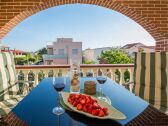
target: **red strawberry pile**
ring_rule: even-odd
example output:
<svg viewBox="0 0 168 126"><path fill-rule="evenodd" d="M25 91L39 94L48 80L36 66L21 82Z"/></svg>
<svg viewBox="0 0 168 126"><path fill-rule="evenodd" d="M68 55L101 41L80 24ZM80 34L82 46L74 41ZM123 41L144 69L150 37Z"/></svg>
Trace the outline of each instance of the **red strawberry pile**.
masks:
<svg viewBox="0 0 168 126"><path fill-rule="evenodd" d="M79 94L70 94L68 100L69 103L73 105L73 106L77 108L77 110L83 111L87 113L89 113L95 116L103 117L107 115L108 115L108 110L107 108L103 108L99 106L101 105L98 105L97 100L93 99L92 97L91 99L91 96Z"/></svg>

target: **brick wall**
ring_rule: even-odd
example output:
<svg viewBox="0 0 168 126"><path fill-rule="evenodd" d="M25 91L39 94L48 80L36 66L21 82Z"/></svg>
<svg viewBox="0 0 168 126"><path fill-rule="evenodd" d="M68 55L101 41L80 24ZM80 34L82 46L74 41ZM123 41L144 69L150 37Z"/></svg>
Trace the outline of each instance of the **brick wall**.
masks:
<svg viewBox="0 0 168 126"><path fill-rule="evenodd" d="M67 4L73 4L77 3L92 4L102 6L119 12L129 17L135 21L147 30L153 37L156 41L156 51L168 51L168 0L0 0L0 39L1 39L15 26L23 20L28 17L42 10L55 6Z"/></svg>

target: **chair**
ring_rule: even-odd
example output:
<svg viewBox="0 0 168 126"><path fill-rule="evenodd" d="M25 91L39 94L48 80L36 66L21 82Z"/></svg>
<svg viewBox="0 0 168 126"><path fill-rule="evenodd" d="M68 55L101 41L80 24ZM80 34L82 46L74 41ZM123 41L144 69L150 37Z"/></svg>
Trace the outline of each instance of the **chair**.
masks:
<svg viewBox="0 0 168 126"><path fill-rule="evenodd" d="M156 52L154 53L135 53L135 59L134 78L134 82L133 91L135 94L148 102L156 108L166 113L168 112L168 53L166 52Z"/></svg>
<svg viewBox="0 0 168 126"><path fill-rule="evenodd" d="M17 78L15 67L13 54L9 52L0 52L0 118L3 117L10 112L12 108L16 106L18 102L22 100L22 98L26 95L23 95L23 86L19 85ZM27 81L26 83L28 83Z"/></svg>

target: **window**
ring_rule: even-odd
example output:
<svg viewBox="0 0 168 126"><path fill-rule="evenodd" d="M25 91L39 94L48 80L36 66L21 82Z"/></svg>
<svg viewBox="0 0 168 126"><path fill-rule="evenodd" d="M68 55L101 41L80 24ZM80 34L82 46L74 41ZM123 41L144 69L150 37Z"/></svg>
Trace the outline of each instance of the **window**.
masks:
<svg viewBox="0 0 168 126"><path fill-rule="evenodd" d="M78 55L78 49L72 49L72 54L74 55Z"/></svg>
<svg viewBox="0 0 168 126"><path fill-rule="evenodd" d="M58 52L59 55L64 55L64 49L59 49Z"/></svg>

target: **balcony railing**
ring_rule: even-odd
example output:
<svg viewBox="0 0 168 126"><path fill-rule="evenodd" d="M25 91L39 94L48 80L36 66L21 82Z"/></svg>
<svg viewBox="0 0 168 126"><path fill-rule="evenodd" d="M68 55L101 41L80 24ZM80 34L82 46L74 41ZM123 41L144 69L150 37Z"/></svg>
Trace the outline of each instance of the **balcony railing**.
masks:
<svg viewBox="0 0 168 126"><path fill-rule="evenodd" d="M54 55L56 54L52 55L45 54L44 56L43 54L43 59L47 60L60 59L66 59L67 57L67 55L66 54L62 55Z"/></svg>
<svg viewBox="0 0 168 126"><path fill-rule="evenodd" d="M128 81L132 82L133 80L133 75L134 65L132 64L102 64L94 65L96 64L90 65L90 64L88 65L80 65L81 71L81 76L86 77L93 77L97 76L100 72L107 75L107 76L121 85L127 81L128 83ZM33 80L35 85L37 85L42 79L46 77L59 76L68 76L70 69L70 65L38 65L24 66L18 65L16 66L17 74L22 75L24 80L26 81L34 79ZM128 75L125 74L126 72L130 74ZM132 88L130 86L130 88L132 92Z"/></svg>

